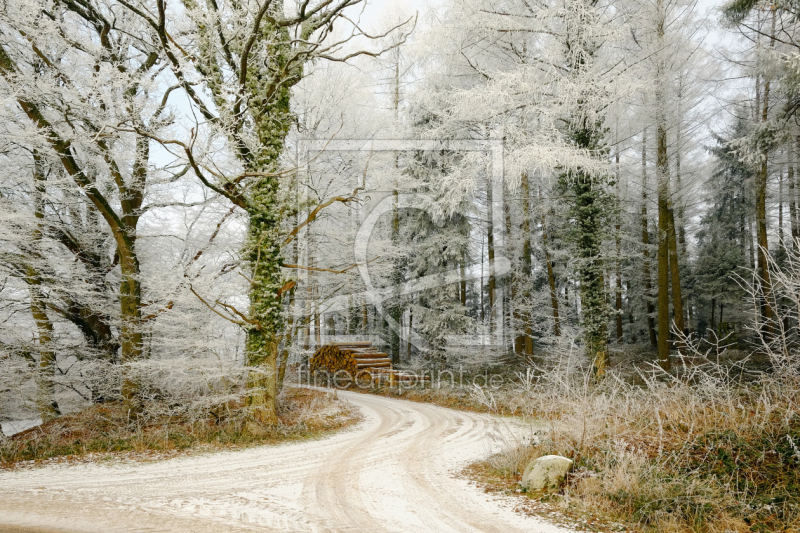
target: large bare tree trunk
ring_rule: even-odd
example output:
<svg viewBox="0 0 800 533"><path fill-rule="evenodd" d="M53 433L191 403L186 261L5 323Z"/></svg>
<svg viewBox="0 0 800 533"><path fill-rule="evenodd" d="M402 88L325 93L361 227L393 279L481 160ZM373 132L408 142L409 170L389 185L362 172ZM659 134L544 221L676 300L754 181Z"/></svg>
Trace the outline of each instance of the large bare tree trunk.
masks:
<svg viewBox="0 0 800 533"><path fill-rule="evenodd" d="M30 306L32 317L36 325L38 335L39 357L36 379L37 389L36 403L38 411L43 421L47 421L60 415L58 404L55 399L54 379L55 375L56 355L53 346L53 325L47 314L45 298L40 288L40 282L35 271L29 270L29 278L31 302Z"/></svg>
<svg viewBox="0 0 800 533"><path fill-rule="evenodd" d="M120 331L122 364L130 363L140 360L143 355L143 339L142 332L140 266L136 248L136 230L144 197L145 184L149 165L149 139L138 135L136 143L136 156L131 174L132 179L129 186L120 188L123 196L120 201L123 214L122 238L118 240L118 252L120 256L121 278L121 326ZM138 382L126 372L122 385L122 395L127 412L138 415L142 408ZM119 173L114 164L111 164L112 172ZM117 181L124 181L120 177Z"/></svg>
<svg viewBox="0 0 800 533"><path fill-rule="evenodd" d="M33 267L29 265L27 275L31 302L30 306L32 317L37 328L39 349L39 360L36 374L37 390L36 404L42 420L46 421L60 415L60 411L54 395L54 378L56 362L56 356L53 345L53 325L47 314L47 306L45 296L41 289L41 279L39 274ZM46 179L38 153L34 152L34 209L35 225L31 237L31 246L36 256L40 256L42 251L41 246L45 205L44 198L46 190Z"/></svg>

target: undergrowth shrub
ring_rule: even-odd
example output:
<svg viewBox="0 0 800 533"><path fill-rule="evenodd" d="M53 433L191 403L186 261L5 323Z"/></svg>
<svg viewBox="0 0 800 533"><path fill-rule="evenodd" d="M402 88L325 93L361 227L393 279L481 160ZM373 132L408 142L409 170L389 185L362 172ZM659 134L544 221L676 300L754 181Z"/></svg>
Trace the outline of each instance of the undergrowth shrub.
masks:
<svg viewBox="0 0 800 533"><path fill-rule="evenodd" d="M519 479L527 463L540 456L554 454L571 458L576 462L562 493L563 500L650 531L800 531L800 413L800 380L796 373L766 374L751 382L741 381L741 372L695 359L685 361L680 371L670 375L653 366L650 372L640 374L640 384L632 384L612 372L603 383L593 383L588 374L541 373L536 386L524 391L514 387L492 393L484 391L486 405L495 404L501 412L508 401L516 405L524 395L527 415L541 422L535 442L521 444L489 460L487 465L494 475Z"/></svg>
<svg viewBox="0 0 800 533"><path fill-rule="evenodd" d="M753 302L751 331L755 344L749 352L731 351L726 338L697 341L675 332L684 355L676 355L673 371L667 373L654 364L631 364L630 356L600 383L594 382L587 364L572 364L573 344L558 346L554 352L562 355L546 369L532 368L519 376L517 385L493 392L483 391L472 396L499 412L520 409L520 398L524 398L524 414L540 422L537 438L489 459L477 469L491 476L518 480L526 465L537 457L554 453L574 459L573 468L559 496L563 509L571 505L645 531L738 532L800 532L800 289L800 256L793 254L780 265L769 256L772 287L768 295L761 291L757 278L738 280ZM760 307L767 297L776 316L770 324L762 322Z"/></svg>

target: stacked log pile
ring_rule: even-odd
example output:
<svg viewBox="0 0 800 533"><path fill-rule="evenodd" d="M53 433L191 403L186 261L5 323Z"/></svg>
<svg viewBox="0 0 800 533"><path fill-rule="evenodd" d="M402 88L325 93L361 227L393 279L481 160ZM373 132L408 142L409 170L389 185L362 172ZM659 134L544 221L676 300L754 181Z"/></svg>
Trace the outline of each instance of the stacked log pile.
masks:
<svg viewBox="0 0 800 533"><path fill-rule="evenodd" d="M310 362L310 372L315 373L321 371L326 371L332 374L340 371L344 371L348 372L350 376L355 376L358 369L355 361L353 357L353 352L345 348L341 348L336 345L326 345L319 348L314 354Z"/></svg>
<svg viewBox="0 0 800 533"><path fill-rule="evenodd" d="M331 376L343 370L358 381L370 380L374 384L378 384L382 381L388 381L390 385L397 381L408 383L417 383L430 380L427 376L423 377L393 369L391 360L387 353L381 352L372 346L370 341L353 341L349 342L338 342L320 347L315 353L310 362L310 372L327 371Z"/></svg>

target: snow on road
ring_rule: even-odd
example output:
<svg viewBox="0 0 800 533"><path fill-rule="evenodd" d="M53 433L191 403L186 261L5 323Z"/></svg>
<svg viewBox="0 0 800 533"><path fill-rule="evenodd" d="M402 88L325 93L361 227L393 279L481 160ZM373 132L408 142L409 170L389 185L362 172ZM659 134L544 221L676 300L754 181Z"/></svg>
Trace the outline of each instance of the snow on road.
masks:
<svg viewBox="0 0 800 533"><path fill-rule="evenodd" d="M208 533L258 531L301 532L507 532L551 533L566 531L513 512L513 500L488 495L453 474L469 462L498 451L526 431L495 417L388 398L340 391L340 395L361 409L365 419L358 426L322 440L182 457L151 463L127 463L60 465L0 472L0 532L19 526L46 531Z"/></svg>

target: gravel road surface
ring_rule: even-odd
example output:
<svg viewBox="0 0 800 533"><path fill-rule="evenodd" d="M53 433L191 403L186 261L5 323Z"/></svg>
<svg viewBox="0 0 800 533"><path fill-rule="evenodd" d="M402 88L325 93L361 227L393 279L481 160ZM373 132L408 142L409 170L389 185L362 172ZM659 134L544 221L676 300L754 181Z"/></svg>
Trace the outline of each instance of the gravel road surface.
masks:
<svg viewBox="0 0 800 533"><path fill-rule="evenodd" d="M340 391L339 395L359 408L365 419L356 426L325 439L274 446L262 446L239 451L198 454L149 463L118 461L72 465L53 465L0 472L0 531L105 533L120 532L206 533L264 531L289 532L438 532L557 533L565 530L513 512L514 500L486 494L455 474L470 462L500 450L515 439L524 438L526 429L500 418L383 397Z"/></svg>

